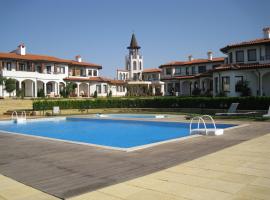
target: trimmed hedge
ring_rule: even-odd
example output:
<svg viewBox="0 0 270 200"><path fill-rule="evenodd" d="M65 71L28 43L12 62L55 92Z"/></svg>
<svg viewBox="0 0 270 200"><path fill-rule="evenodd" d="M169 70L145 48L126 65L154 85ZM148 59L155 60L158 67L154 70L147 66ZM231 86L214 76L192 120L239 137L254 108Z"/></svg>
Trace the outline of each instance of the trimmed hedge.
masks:
<svg viewBox="0 0 270 200"><path fill-rule="evenodd" d="M215 98L209 97L157 97L153 98L119 98L97 99L75 100L64 99L66 100L37 100L33 102L33 110L50 110L54 106L58 106L62 109L77 109L100 108L195 108L218 109L225 109L229 107L231 103L235 102L239 102L239 109L246 110L267 110L270 104L270 97L213 97Z"/></svg>

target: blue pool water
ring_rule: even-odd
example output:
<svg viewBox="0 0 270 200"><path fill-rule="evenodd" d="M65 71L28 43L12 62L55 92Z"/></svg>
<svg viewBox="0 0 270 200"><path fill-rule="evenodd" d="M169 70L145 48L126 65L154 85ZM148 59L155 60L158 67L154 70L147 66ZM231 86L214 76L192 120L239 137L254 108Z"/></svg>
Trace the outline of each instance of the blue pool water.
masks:
<svg viewBox="0 0 270 200"><path fill-rule="evenodd" d="M8 123L0 123L0 130L36 136L39 136L64 140L75 142L80 142L120 148L127 148L139 146L187 136L189 135L189 123L171 122L154 122L123 120L95 119L71 118L67 118L62 120L38 121L30 121L24 124ZM226 128L234 126L234 125L217 124L217 128Z"/></svg>

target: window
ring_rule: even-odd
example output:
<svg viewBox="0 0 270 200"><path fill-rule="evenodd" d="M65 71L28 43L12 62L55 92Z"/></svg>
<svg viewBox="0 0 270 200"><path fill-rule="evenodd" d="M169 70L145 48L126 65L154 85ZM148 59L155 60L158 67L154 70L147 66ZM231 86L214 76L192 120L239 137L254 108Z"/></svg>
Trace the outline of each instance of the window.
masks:
<svg viewBox="0 0 270 200"><path fill-rule="evenodd" d="M27 71L30 71L28 72L32 71L32 68L31 63L28 62L27 65Z"/></svg>
<svg viewBox="0 0 270 200"><path fill-rule="evenodd" d="M189 75L189 69L190 68L186 67L186 75Z"/></svg>
<svg viewBox="0 0 270 200"><path fill-rule="evenodd" d="M80 76L86 76L86 70L84 69L80 69Z"/></svg>
<svg viewBox="0 0 270 200"><path fill-rule="evenodd" d="M12 62L7 62L6 65L7 70L10 71L12 70L11 63Z"/></svg>
<svg viewBox="0 0 270 200"><path fill-rule="evenodd" d="M140 60L139 64L139 68L141 71L142 67L142 62Z"/></svg>
<svg viewBox="0 0 270 200"><path fill-rule="evenodd" d="M206 66L199 66L198 69L198 73L202 73L206 72Z"/></svg>
<svg viewBox="0 0 270 200"><path fill-rule="evenodd" d="M266 45L265 48L265 58L266 60L270 60L270 45Z"/></svg>
<svg viewBox="0 0 270 200"><path fill-rule="evenodd" d="M99 95L101 92L101 85L96 85L96 90Z"/></svg>
<svg viewBox="0 0 270 200"><path fill-rule="evenodd" d="M172 69L170 68L166 68L166 75L172 75Z"/></svg>
<svg viewBox="0 0 270 200"><path fill-rule="evenodd" d="M195 66L192 66L192 74L196 74L196 70Z"/></svg>
<svg viewBox="0 0 270 200"><path fill-rule="evenodd" d="M136 61L133 61L133 70L137 70L137 65Z"/></svg>
<svg viewBox="0 0 270 200"><path fill-rule="evenodd" d="M248 52L248 61L256 61L257 59L256 49L249 49Z"/></svg>
<svg viewBox="0 0 270 200"><path fill-rule="evenodd" d="M88 70L88 76L92 76L93 75L92 70Z"/></svg>
<svg viewBox="0 0 270 200"><path fill-rule="evenodd" d="M175 84L175 92L180 92L180 83L178 82L176 83Z"/></svg>
<svg viewBox="0 0 270 200"><path fill-rule="evenodd" d="M25 64L23 63L19 63L19 71L26 71L25 66Z"/></svg>
<svg viewBox="0 0 270 200"><path fill-rule="evenodd" d="M176 67L175 69L175 73L176 75L180 75L181 73L181 67Z"/></svg>
<svg viewBox="0 0 270 200"><path fill-rule="evenodd" d="M217 95L218 91L218 77L215 77L215 92Z"/></svg>
<svg viewBox="0 0 270 200"><path fill-rule="evenodd" d="M36 66L35 67L35 71L39 73L42 73L42 70L40 65Z"/></svg>
<svg viewBox="0 0 270 200"><path fill-rule="evenodd" d="M236 82L235 86L235 90L236 92L240 92L241 88L240 90L241 84L242 84L244 79L243 80L243 76L235 76L235 84Z"/></svg>
<svg viewBox="0 0 270 200"><path fill-rule="evenodd" d="M93 76L97 76L97 70L93 70Z"/></svg>
<svg viewBox="0 0 270 200"><path fill-rule="evenodd" d="M46 66L46 70L49 75L51 72L51 66Z"/></svg>
<svg viewBox="0 0 270 200"><path fill-rule="evenodd" d="M107 85L103 85L103 92L106 93L107 93Z"/></svg>
<svg viewBox="0 0 270 200"><path fill-rule="evenodd" d="M233 63L233 55L231 51L229 54L229 62L232 63Z"/></svg>
<svg viewBox="0 0 270 200"><path fill-rule="evenodd" d="M226 77L222 77L222 90L225 92L229 92L230 88L230 77L228 76L224 76Z"/></svg>
<svg viewBox="0 0 270 200"><path fill-rule="evenodd" d="M65 74L65 67L60 67L60 72L61 74Z"/></svg>
<svg viewBox="0 0 270 200"><path fill-rule="evenodd" d="M238 51L236 51L236 62L244 62L244 51L242 50Z"/></svg>

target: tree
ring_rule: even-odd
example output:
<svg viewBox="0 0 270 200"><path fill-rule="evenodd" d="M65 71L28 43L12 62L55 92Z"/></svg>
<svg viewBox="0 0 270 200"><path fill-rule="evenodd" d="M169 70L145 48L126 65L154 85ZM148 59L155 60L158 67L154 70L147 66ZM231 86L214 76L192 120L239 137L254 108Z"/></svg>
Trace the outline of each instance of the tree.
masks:
<svg viewBox="0 0 270 200"><path fill-rule="evenodd" d="M65 98L69 97L71 93L74 93L75 89L77 86L76 84L71 82L67 82L67 83L63 90L60 92L61 96L63 96Z"/></svg>
<svg viewBox="0 0 270 200"><path fill-rule="evenodd" d="M3 92L4 94L3 90L4 92L4 87L6 79L6 78L1 76L0 79L0 86L3 86L1 87L2 89L2 96L4 96Z"/></svg>
<svg viewBox="0 0 270 200"><path fill-rule="evenodd" d="M237 83L235 87L237 92L240 92L242 97L247 96L251 96L251 89L247 86L249 85L248 81L244 80L246 81L241 81L237 82Z"/></svg>
<svg viewBox="0 0 270 200"><path fill-rule="evenodd" d="M6 78L5 85L5 89L9 94L10 98L11 97L11 93L16 89L16 80L11 78L7 79Z"/></svg>

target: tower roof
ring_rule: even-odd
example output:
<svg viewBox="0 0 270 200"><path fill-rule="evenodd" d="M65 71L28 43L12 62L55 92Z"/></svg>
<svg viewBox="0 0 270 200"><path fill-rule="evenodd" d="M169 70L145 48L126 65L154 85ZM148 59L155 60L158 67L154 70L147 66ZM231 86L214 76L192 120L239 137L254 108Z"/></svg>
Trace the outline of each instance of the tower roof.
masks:
<svg viewBox="0 0 270 200"><path fill-rule="evenodd" d="M133 32L130 44L130 46L126 48L130 49L139 49L142 47L138 46L138 44L136 38L134 33Z"/></svg>

